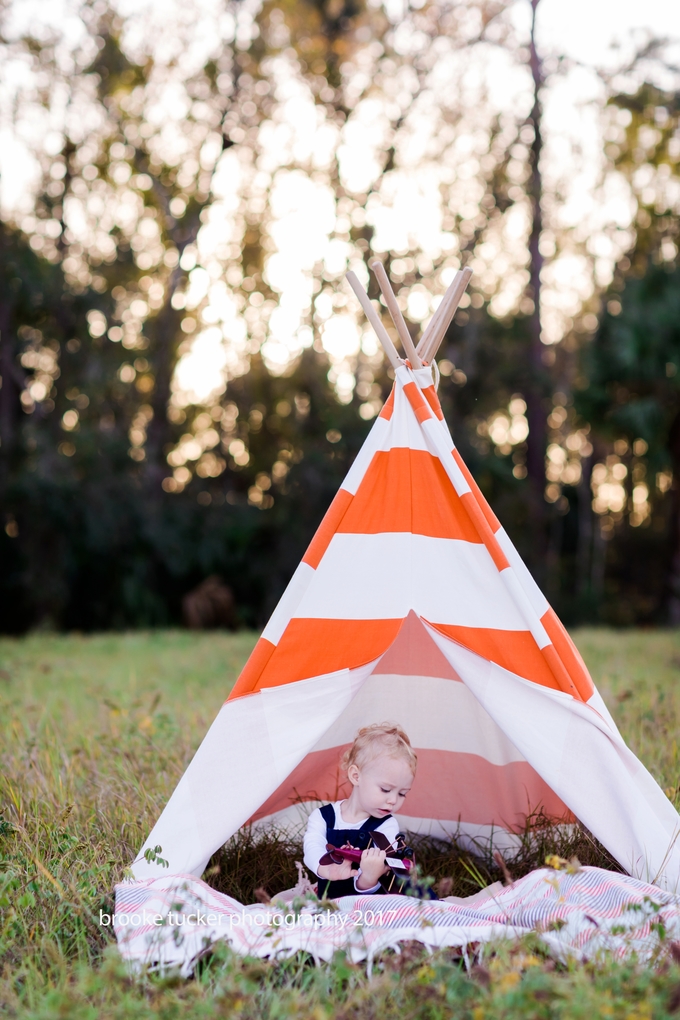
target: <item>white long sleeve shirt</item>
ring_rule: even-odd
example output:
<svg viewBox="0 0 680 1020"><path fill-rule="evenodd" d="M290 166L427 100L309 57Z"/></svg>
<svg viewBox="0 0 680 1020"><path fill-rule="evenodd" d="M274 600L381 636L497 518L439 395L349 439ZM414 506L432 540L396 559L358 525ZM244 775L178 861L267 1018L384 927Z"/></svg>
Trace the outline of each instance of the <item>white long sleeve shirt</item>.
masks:
<svg viewBox="0 0 680 1020"><path fill-rule="evenodd" d="M304 838L304 864L312 872L317 876L320 859L327 853L327 828L319 807L310 814ZM350 823L343 818L341 808L344 801L339 801L332 804L335 814L335 823L333 827L337 829L359 830L366 820ZM393 843L400 829L395 816L391 816L375 828L380 831ZM380 887L380 882L369 889L357 889L356 883L361 873L361 869L353 874L355 890L362 895L376 892Z"/></svg>

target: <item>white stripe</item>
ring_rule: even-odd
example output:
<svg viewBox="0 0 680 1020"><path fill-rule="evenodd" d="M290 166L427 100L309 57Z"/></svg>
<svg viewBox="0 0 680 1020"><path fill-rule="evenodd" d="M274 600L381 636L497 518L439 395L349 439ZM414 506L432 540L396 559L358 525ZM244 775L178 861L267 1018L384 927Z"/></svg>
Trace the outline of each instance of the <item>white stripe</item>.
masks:
<svg viewBox="0 0 680 1020"><path fill-rule="evenodd" d="M550 638L535 612L520 581L515 573L513 567L509 566L499 573L508 590L510 595L534 637L539 648L541 649L551 644Z"/></svg>
<svg viewBox="0 0 680 1020"><path fill-rule="evenodd" d="M514 570L533 608L539 619L543 617L550 607L548 602L536 583L503 527L494 534L509 563Z"/></svg>
<svg viewBox="0 0 680 1020"><path fill-rule="evenodd" d="M497 766L525 760L465 685L454 680L430 677L381 674L369 677L353 700L312 749L318 752L353 742L359 727L383 722L389 704L388 716L404 727L414 748L439 750L476 755Z"/></svg>
<svg viewBox="0 0 680 1020"><path fill-rule="evenodd" d="M276 646L308 587L315 573L314 568L302 561L296 570L263 631L261 636Z"/></svg>
<svg viewBox="0 0 680 1020"><path fill-rule="evenodd" d="M461 497L472 490L452 454L452 445L448 436L442 429L440 425L440 420L435 417L424 421L421 427L428 441L428 445L432 453L439 458L457 493Z"/></svg>
<svg viewBox="0 0 680 1020"><path fill-rule="evenodd" d="M395 376L395 380L401 388L413 380L412 372L404 363L396 369Z"/></svg>
<svg viewBox="0 0 680 1020"><path fill-rule="evenodd" d="M407 396L404 394L400 379L395 385L395 396L392 416L389 422L389 428L384 437L381 449L404 448L427 451L428 447L426 440L419 423L412 411Z"/></svg>
<svg viewBox="0 0 680 1020"><path fill-rule="evenodd" d="M478 854L490 853L494 848L503 851L518 851L522 845L522 837L516 834L503 829L501 825L486 825L468 822L463 819L453 819L448 821L439 819L426 819L400 814L398 820L404 831L447 840L455 837L462 847L467 847Z"/></svg>
<svg viewBox="0 0 680 1020"><path fill-rule="evenodd" d="M432 367L428 366L412 370L412 376L421 390L426 389L434 385Z"/></svg>
<svg viewBox="0 0 680 1020"><path fill-rule="evenodd" d="M463 819L440 820L422 818L401 813L396 816L401 830L408 833L415 833L447 840L453 837L458 838L461 845L477 851L488 850L492 847L501 850L519 850L522 844L522 837L507 831L497 825L486 825L467 822ZM271 829L272 824L278 830L298 838L305 830L309 813L325 802L316 800L291 805L256 821L252 826L255 831Z"/></svg>
<svg viewBox="0 0 680 1020"><path fill-rule="evenodd" d="M356 457L350 469L341 486L344 489L354 495L365 475L376 452L383 449L390 423L386 419L378 417Z"/></svg>
<svg viewBox="0 0 680 1020"><path fill-rule="evenodd" d="M434 384L432 369L429 366L418 370L413 370L411 374L422 392ZM456 448L452 438L448 424L443 416L440 420L436 415L435 419L443 434L445 444L451 452ZM423 392L423 398L427 400Z"/></svg>
<svg viewBox="0 0 680 1020"><path fill-rule="evenodd" d="M371 534L336 533L294 614L296 618L370 620L404 618L410 610L434 623L505 630L526 630L527 626L507 590L484 544L398 532Z"/></svg>
<svg viewBox="0 0 680 1020"><path fill-rule="evenodd" d="M621 737L618 728L598 690L594 689L593 693L586 703L597 712L605 721L617 736Z"/></svg>

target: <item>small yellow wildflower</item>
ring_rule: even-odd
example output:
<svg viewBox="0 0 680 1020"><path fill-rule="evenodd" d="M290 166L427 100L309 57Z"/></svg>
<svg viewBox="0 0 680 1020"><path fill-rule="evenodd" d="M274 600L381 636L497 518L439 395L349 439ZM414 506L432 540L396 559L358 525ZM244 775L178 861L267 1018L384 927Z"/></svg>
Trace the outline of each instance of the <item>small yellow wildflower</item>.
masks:
<svg viewBox="0 0 680 1020"><path fill-rule="evenodd" d="M419 984L430 984L435 976L435 970L428 964L421 966L417 974L417 980Z"/></svg>
<svg viewBox="0 0 680 1020"><path fill-rule="evenodd" d="M520 980L520 973L513 970L501 976L497 984L497 988L502 992L506 992L516 987Z"/></svg>

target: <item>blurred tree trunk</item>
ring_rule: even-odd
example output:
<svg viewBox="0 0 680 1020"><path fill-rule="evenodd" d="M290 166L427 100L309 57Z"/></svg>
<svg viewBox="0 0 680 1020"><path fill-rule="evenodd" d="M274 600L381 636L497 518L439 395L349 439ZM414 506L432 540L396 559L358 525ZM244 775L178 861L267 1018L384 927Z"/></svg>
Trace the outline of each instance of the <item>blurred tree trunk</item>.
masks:
<svg viewBox="0 0 680 1020"><path fill-rule="evenodd" d="M160 484L162 479L167 474L166 447L172 443L173 430L168 418L168 411L172 389L172 380L177 360L177 354L181 339L180 325L184 312L173 307L173 298L188 274L177 264L171 273L167 282L163 306L156 317L146 321L145 332L150 343L149 356L154 372L154 387L150 403L153 410L153 416L147 428L145 475L158 495L161 491ZM187 245L195 243L200 225L199 215L196 215L179 237L172 235L180 233L169 228L168 234L175 241L180 259Z"/></svg>
<svg viewBox="0 0 680 1020"><path fill-rule="evenodd" d="M672 500L669 542L670 546L668 564L668 572L666 580L665 604L665 615L669 623L674 626L680 626L680 411L674 419L669 431L668 446L671 458L673 477L671 496Z"/></svg>
<svg viewBox="0 0 680 1020"><path fill-rule="evenodd" d="M15 347L12 332L12 300L9 292L12 285L12 280L5 280L4 292L0 297L0 498L4 495L8 480L10 465L15 439L17 413L19 409L19 389L17 383L17 367L15 363ZM0 248L5 248L2 230L0 226ZM2 263L6 264L6 260L0 256Z"/></svg>
<svg viewBox="0 0 680 1020"><path fill-rule="evenodd" d="M14 436L14 424L15 410L14 405L16 401L15 386L12 376L13 353L9 329L10 311L8 303L3 301L0 305L0 379L1 383L0 394L0 500L3 499L8 481L10 466L10 460Z"/></svg>
<svg viewBox="0 0 680 1020"><path fill-rule="evenodd" d="M158 315L146 329L147 334L151 334L150 354L154 373L154 387L151 402L153 416L147 429L145 472L148 481L160 485L160 481L167 473L167 466L164 454L166 446L172 441L173 433L167 416L171 393L171 382L177 358L177 336L179 329L181 313L173 308L171 302L179 281L185 275L181 272L174 271L171 277L164 304Z"/></svg>
<svg viewBox="0 0 680 1020"><path fill-rule="evenodd" d="M533 84L533 103L530 119L534 134L529 160L530 172L527 189L531 212L531 227L529 241L530 269L530 295L533 302L533 310L529 318L529 383L526 394L529 434L527 440L527 474L529 485L529 513L534 541L533 569L539 581L544 581L547 540L544 492L545 482L546 418L544 401L547 394L543 358L545 348L541 341L541 274L543 259L540 250L540 241L543 227L542 218L543 181L540 162L542 153L542 113L541 92L544 81L542 61L536 45L536 12L540 0L531 0L532 14L530 41L530 68Z"/></svg>
<svg viewBox="0 0 680 1020"><path fill-rule="evenodd" d="M591 505L592 496L591 489L591 481L593 458L592 454L583 458L581 463L582 473L577 489L578 523L577 553L576 560L577 569L576 588L577 597L581 602L588 596L590 585L590 566L592 554L593 532L593 513Z"/></svg>
<svg viewBox="0 0 680 1020"><path fill-rule="evenodd" d="M595 607L601 607L604 591L604 584L607 561L607 541L600 526L596 523L593 532L593 548L591 564L590 585L592 600Z"/></svg>

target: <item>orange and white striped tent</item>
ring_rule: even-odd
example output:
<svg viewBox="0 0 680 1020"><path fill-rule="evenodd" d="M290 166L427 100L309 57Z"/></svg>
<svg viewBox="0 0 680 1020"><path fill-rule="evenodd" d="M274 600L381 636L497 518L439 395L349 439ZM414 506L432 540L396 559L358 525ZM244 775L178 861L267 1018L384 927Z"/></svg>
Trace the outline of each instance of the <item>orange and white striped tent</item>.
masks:
<svg viewBox="0 0 680 1020"><path fill-rule="evenodd" d="M579 818L631 874L676 888L680 874L680 817L648 771L625 745L568 634L536 585L457 452L442 415L429 367L414 369L399 363L393 390L232 691L143 848L160 845L171 872L200 875L212 853L245 823L300 825L311 808L344 794L339 759L360 726L391 719L408 732L418 757L418 772L400 819L403 829L440 836L454 833L508 847L535 811L564 822ZM132 869L139 880L168 872L140 856Z"/></svg>

